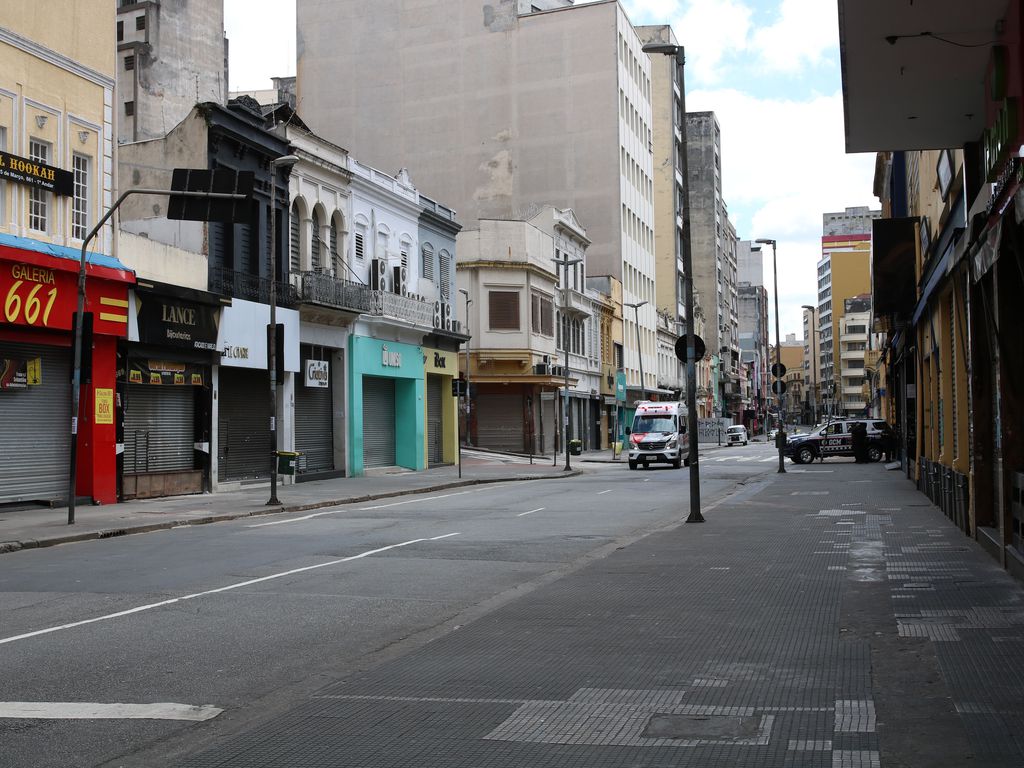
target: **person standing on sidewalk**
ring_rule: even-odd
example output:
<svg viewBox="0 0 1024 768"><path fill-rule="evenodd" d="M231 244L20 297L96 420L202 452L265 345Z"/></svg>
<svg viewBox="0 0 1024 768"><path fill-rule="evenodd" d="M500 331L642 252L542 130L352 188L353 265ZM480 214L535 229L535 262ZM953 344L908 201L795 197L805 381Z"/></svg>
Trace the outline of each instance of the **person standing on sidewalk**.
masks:
<svg viewBox="0 0 1024 768"><path fill-rule="evenodd" d="M867 446L867 432L865 423L861 422L855 422L851 427L851 432L852 446L856 464L869 462Z"/></svg>

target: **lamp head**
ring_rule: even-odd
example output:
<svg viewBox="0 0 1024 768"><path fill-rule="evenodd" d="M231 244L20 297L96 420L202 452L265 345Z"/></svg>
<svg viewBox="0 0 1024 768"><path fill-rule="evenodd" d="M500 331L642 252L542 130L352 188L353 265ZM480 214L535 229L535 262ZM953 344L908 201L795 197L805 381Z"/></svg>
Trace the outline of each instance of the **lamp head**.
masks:
<svg viewBox="0 0 1024 768"><path fill-rule="evenodd" d="M289 167L299 162L300 157L290 154L288 155L281 156L270 161L271 168Z"/></svg>
<svg viewBox="0 0 1024 768"><path fill-rule="evenodd" d="M774 248L776 244L776 240L770 239L761 238L754 241L760 244L770 245Z"/></svg>

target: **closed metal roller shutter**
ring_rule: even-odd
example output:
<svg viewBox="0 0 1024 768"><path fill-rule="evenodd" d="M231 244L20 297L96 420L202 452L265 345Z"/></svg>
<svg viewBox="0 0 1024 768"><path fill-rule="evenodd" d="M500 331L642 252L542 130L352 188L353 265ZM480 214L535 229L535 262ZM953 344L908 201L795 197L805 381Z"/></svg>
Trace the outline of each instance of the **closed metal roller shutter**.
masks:
<svg viewBox="0 0 1024 768"><path fill-rule="evenodd" d="M65 348L7 343L0 343L0 357L26 361L36 358L41 359L41 384L21 389L0 390L0 428L6 441L6 449L0 465L0 503L24 501L65 501L67 497L70 453L69 417L70 411L70 350Z"/></svg>
<svg viewBox="0 0 1024 768"><path fill-rule="evenodd" d="M523 397L519 394L503 394L479 393L474 404L476 413L478 442L480 447L501 451L520 452L524 450Z"/></svg>
<svg viewBox="0 0 1024 768"><path fill-rule="evenodd" d="M221 480L239 480L261 478L269 478L271 457L269 422L270 416L269 393L269 374L264 371L221 367L219 374L218 407L218 473Z"/></svg>
<svg viewBox="0 0 1024 768"><path fill-rule="evenodd" d="M428 375L427 380L427 405L428 461L431 466L443 463L443 442L444 438L443 429L443 381L440 376Z"/></svg>
<svg viewBox="0 0 1024 768"><path fill-rule="evenodd" d="M180 386L135 385L129 385L124 411L124 473L163 472L194 469L194 393L192 387Z"/></svg>
<svg viewBox="0 0 1024 768"><path fill-rule="evenodd" d="M395 387L394 380L380 377L363 377L363 427L364 467L369 468L396 465L395 433Z"/></svg>
<svg viewBox="0 0 1024 768"><path fill-rule="evenodd" d="M330 471L334 470L333 433L333 403L331 387L322 388L305 386L300 377L296 376L295 406L296 410L296 425L295 450L302 454L299 463L300 471L308 473Z"/></svg>

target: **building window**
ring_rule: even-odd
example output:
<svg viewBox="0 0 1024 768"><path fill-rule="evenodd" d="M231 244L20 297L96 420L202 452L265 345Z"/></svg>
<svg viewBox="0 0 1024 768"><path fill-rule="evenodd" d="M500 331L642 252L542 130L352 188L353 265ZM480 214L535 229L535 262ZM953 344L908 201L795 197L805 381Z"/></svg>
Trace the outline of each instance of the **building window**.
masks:
<svg viewBox="0 0 1024 768"><path fill-rule="evenodd" d="M124 37L124 21L117 21L116 28L116 40L119 42L123 41Z"/></svg>
<svg viewBox="0 0 1024 768"><path fill-rule="evenodd" d="M320 229L320 220L318 211L314 209L312 214L311 225L312 230L311 235L310 249L311 253L311 269L315 272L322 272Z"/></svg>
<svg viewBox="0 0 1024 768"><path fill-rule="evenodd" d="M409 253L412 247L411 243L407 240L403 239L400 244L400 258L401 266L408 269L409 265Z"/></svg>
<svg viewBox="0 0 1024 768"><path fill-rule="evenodd" d="M135 57L133 53L133 55L124 56L124 67L126 71L134 70L135 66Z"/></svg>
<svg viewBox="0 0 1024 768"><path fill-rule="evenodd" d="M491 330L520 330L520 322L519 293L515 291L489 291L488 297L489 303L489 321Z"/></svg>
<svg viewBox="0 0 1024 768"><path fill-rule="evenodd" d="M440 276L440 296L442 301L450 301L451 291L452 287L451 276L453 258L447 250L441 250L439 254ZM517 309L518 307L518 293L517 296ZM518 318L516 328L518 328Z"/></svg>
<svg viewBox="0 0 1024 768"><path fill-rule="evenodd" d="M433 247L429 244L424 244L421 249L421 273L424 278L433 281L434 277L434 254Z"/></svg>
<svg viewBox="0 0 1024 768"><path fill-rule="evenodd" d="M300 213L300 209L297 201L292 204L289 222L289 268L291 273L298 273L301 269L301 260Z"/></svg>
<svg viewBox="0 0 1024 768"><path fill-rule="evenodd" d="M144 14L136 17L135 22L136 30L141 31L146 29L146 17Z"/></svg>
<svg viewBox="0 0 1024 768"><path fill-rule="evenodd" d="M126 101L124 104L124 111L126 116L134 116L135 112L135 105L134 101Z"/></svg>
<svg viewBox="0 0 1024 768"><path fill-rule="evenodd" d="M2 225L6 219L6 192L7 186L6 182L0 179L0 225ZM7 128L4 126L0 126L0 151L7 151Z"/></svg>
<svg viewBox="0 0 1024 768"><path fill-rule="evenodd" d="M354 238L354 252L356 260L363 260L365 257L365 240L366 230L365 225L361 223L357 223Z"/></svg>
<svg viewBox="0 0 1024 768"><path fill-rule="evenodd" d="M341 275L342 271L342 267L341 258L338 249L338 226L336 220L332 220L329 232L329 245L333 272L336 277Z"/></svg>
<svg viewBox="0 0 1024 768"><path fill-rule="evenodd" d="M51 193L32 186L29 193L29 229L44 232L48 231L48 216ZM29 146L29 159L35 162L49 164L49 144L38 140L30 139Z"/></svg>
<svg viewBox="0 0 1024 768"><path fill-rule="evenodd" d="M550 297L535 293L531 295L531 325L532 331L549 337L553 335L553 303Z"/></svg>
<svg viewBox="0 0 1024 768"><path fill-rule="evenodd" d="M84 155L74 154L73 159L73 190L72 213L72 237L79 240L84 240L88 232L89 224L89 173L90 159Z"/></svg>

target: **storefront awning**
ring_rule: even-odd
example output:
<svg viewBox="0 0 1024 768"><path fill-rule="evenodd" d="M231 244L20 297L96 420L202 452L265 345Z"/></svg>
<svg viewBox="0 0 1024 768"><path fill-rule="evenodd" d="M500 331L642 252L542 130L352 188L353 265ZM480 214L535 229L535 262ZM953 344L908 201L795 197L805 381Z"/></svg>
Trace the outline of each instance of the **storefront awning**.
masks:
<svg viewBox="0 0 1024 768"><path fill-rule="evenodd" d="M12 252L14 251L30 252L67 261L67 271L77 271L81 258L81 250L27 238L0 233L0 253L6 250L8 259L23 260L25 255ZM87 273L91 275L131 283L135 283L135 276L131 269L112 256L90 251L86 252Z"/></svg>
<svg viewBox="0 0 1024 768"><path fill-rule="evenodd" d="M913 308L915 299L915 266L918 240L917 217L877 219L873 222L871 276L873 309L876 315L909 315Z"/></svg>

